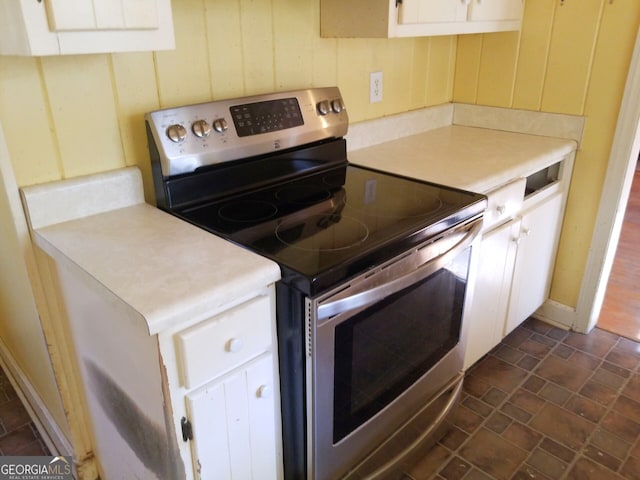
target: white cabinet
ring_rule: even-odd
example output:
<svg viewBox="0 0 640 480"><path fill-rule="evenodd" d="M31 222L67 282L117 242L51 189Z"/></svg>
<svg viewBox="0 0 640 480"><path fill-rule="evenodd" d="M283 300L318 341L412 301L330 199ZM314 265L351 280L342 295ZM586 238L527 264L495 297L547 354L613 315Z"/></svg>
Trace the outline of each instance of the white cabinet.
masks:
<svg viewBox="0 0 640 480"><path fill-rule="evenodd" d="M463 368L468 368L487 353L514 329L530 316L548 299L573 159L570 156L523 179L517 180L488 194L488 207L486 213L472 301L465 319L468 331L468 339Z"/></svg>
<svg viewBox="0 0 640 480"><path fill-rule="evenodd" d="M518 250L515 264L511 296L504 334L508 334L525 319L536 311L548 297L555 259L556 248L561 227L563 200L563 196L558 193L531 208L522 215L518 240Z"/></svg>
<svg viewBox="0 0 640 480"><path fill-rule="evenodd" d="M479 246L480 250L472 305L466 317L468 324L468 340L464 363L464 369L468 368L488 352L502 340L504 320L507 314L517 245L516 241L520 228L520 221L511 221L484 235Z"/></svg>
<svg viewBox="0 0 640 480"><path fill-rule="evenodd" d="M348 2L341 0L321 0L321 36L326 37L402 37L461 34L519 30L523 8L524 0L352 0Z"/></svg>
<svg viewBox="0 0 640 480"><path fill-rule="evenodd" d="M273 373L273 355L266 354L242 368L187 395L187 411L193 424L193 434L192 449L197 478L216 480L233 479L279 479L278 451L274 439L278 438L278 425L273 402L277 388Z"/></svg>
<svg viewBox="0 0 640 480"><path fill-rule="evenodd" d="M52 55L165 50L175 48L170 0L124 0L115 2L108 0L81 1L77 0L0 0L0 54L11 55Z"/></svg>
<svg viewBox="0 0 640 480"><path fill-rule="evenodd" d="M173 390L175 404L184 399L185 409L181 422L187 424L186 430L191 430L192 436L182 443L183 448L189 447L194 478L206 480L238 479L275 480L282 477L282 463L279 390L279 378L276 364L274 299L272 294L259 296L204 321L177 332L174 336L180 388Z"/></svg>

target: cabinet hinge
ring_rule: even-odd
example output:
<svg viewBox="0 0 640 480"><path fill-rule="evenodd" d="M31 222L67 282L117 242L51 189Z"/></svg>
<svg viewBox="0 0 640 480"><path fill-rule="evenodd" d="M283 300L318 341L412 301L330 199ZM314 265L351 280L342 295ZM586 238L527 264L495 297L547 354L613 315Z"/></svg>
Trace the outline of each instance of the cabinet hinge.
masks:
<svg viewBox="0 0 640 480"><path fill-rule="evenodd" d="M191 422L185 417L182 417L181 421L182 437L184 442L186 442L193 439L193 431Z"/></svg>

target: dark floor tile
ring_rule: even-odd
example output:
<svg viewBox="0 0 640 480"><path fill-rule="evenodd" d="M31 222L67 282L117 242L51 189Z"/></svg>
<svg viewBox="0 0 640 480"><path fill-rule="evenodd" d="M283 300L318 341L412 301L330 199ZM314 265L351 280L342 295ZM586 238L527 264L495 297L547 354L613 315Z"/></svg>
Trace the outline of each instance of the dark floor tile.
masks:
<svg viewBox="0 0 640 480"><path fill-rule="evenodd" d="M478 468L499 480L507 480L516 472L520 465L527 458L527 453L521 449L513 445L491 431L484 429L480 429L461 449L460 454L463 458ZM500 458L500 462L495 460Z"/></svg>
<svg viewBox="0 0 640 480"><path fill-rule="evenodd" d="M505 415L499 412L495 412L486 422L485 427L499 434L503 433L506 428L512 423L512 419Z"/></svg>
<svg viewBox="0 0 640 480"><path fill-rule="evenodd" d="M508 393L514 390L524 379L527 375L526 371L519 368L490 355L481 360L474 370L474 376L478 377L491 385L500 389Z"/></svg>
<svg viewBox="0 0 640 480"><path fill-rule="evenodd" d="M49 456L50 454L49 450L46 447L41 440L36 440L18 449L10 455L23 456Z"/></svg>
<svg viewBox="0 0 640 480"><path fill-rule="evenodd" d="M604 361L600 367L624 379L628 379L631 375L631 371L613 363L606 361Z"/></svg>
<svg viewBox="0 0 640 480"><path fill-rule="evenodd" d="M579 366L570 360L565 360L552 355L543 360L535 371L536 375L561 386L574 391L578 390L587 380L591 376L593 372L585 368Z"/></svg>
<svg viewBox="0 0 640 480"><path fill-rule="evenodd" d="M576 452L557 442L545 436L539 447L556 457L562 460L567 464L571 462L575 456Z"/></svg>
<svg viewBox="0 0 640 480"><path fill-rule="evenodd" d="M461 480L472 468L470 464L460 458L456 456L451 459L448 463L439 473L440 476L447 480Z"/></svg>
<svg viewBox="0 0 640 480"><path fill-rule="evenodd" d="M623 478L610 470L582 456L573 466L566 477L567 480L614 480Z"/></svg>
<svg viewBox="0 0 640 480"><path fill-rule="evenodd" d="M595 423L599 422L606 412L606 408L599 404L580 395L573 395L564 406L564 408L590 421Z"/></svg>
<svg viewBox="0 0 640 480"><path fill-rule="evenodd" d="M463 390L473 396L480 398L489 390L492 388L490 384L481 378L473 374L473 369L471 373L466 375L463 384Z"/></svg>
<svg viewBox="0 0 640 480"><path fill-rule="evenodd" d="M574 354L575 350L569 346L565 344L561 343L562 344L559 344L553 349L552 354L560 357L564 359L568 359L569 358Z"/></svg>
<svg viewBox="0 0 640 480"><path fill-rule="evenodd" d="M507 397L507 394L500 390L495 388L492 388L482 397L483 401L495 407L499 406Z"/></svg>
<svg viewBox="0 0 640 480"><path fill-rule="evenodd" d="M501 343L515 348L519 347L521 343L525 341L532 335L532 331L521 327L515 329L508 335L503 339Z"/></svg>
<svg viewBox="0 0 640 480"><path fill-rule="evenodd" d="M593 445L589 445L585 448L583 448L582 452L585 456L589 458L595 462L615 472L621 467L622 461L607 453Z"/></svg>
<svg viewBox="0 0 640 480"><path fill-rule="evenodd" d="M536 447L542 437L541 434L522 424L514 421L503 433L502 436L507 440L526 451L531 451L535 447Z"/></svg>
<svg viewBox="0 0 640 480"><path fill-rule="evenodd" d="M538 396L522 388L516 391L509 399L511 403L520 408L531 414L539 412L546 402Z"/></svg>
<svg viewBox="0 0 640 480"><path fill-rule="evenodd" d="M538 448L535 449L527 460L527 464L531 466L536 470L550 478L555 479L559 479L567 471L567 464L556 457L551 455L544 450Z"/></svg>
<svg viewBox="0 0 640 480"><path fill-rule="evenodd" d="M584 396L604 405L610 405L616 398L618 394L617 390L609 386L594 380L590 380L581 388L580 393Z"/></svg>
<svg viewBox="0 0 640 480"><path fill-rule="evenodd" d="M453 451L457 450L466 440L470 435L455 426L453 426L440 441L442 445Z"/></svg>
<svg viewBox="0 0 640 480"><path fill-rule="evenodd" d="M453 417L453 424L462 430L468 433L473 433L483 422L484 418L463 405L459 405Z"/></svg>
<svg viewBox="0 0 640 480"><path fill-rule="evenodd" d="M638 423L640 423L640 403L633 400L625 396L619 396L613 405L613 409L625 416Z"/></svg>
<svg viewBox="0 0 640 480"><path fill-rule="evenodd" d="M33 430L29 424L27 424L14 430L1 437L0 438L0 451L2 454L7 456L12 455L17 455L17 452L28 445L39 441Z"/></svg>
<svg viewBox="0 0 640 480"><path fill-rule="evenodd" d="M620 473L625 479L632 480L636 480L640 478L640 459L633 457L629 457L621 469Z"/></svg>
<svg viewBox="0 0 640 480"><path fill-rule="evenodd" d="M615 364L625 368L629 370L633 370L640 365L640 352L629 351L619 344L612 349L612 351L604 358L608 361Z"/></svg>
<svg viewBox="0 0 640 480"><path fill-rule="evenodd" d="M461 403L466 407L483 417L487 417L489 415L493 412L493 408L489 405L480 400L476 399L475 397L469 396Z"/></svg>
<svg viewBox="0 0 640 480"><path fill-rule="evenodd" d="M604 429L616 435L625 441L630 442L634 442L640 435L640 424L635 422L615 411L610 411L602 420L600 424Z"/></svg>
<svg viewBox="0 0 640 480"><path fill-rule="evenodd" d="M528 422L531 418L532 414L520 408L513 404L508 402L501 407L500 411L511 418L520 422L524 423Z"/></svg>
<svg viewBox="0 0 640 480"><path fill-rule="evenodd" d="M561 341L570 333L567 331L556 327L552 327L545 335L558 341Z"/></svg>
<svg viewBox="0 0 640 480"><path fill-rule="evenodd" d="M525 355L522 359L517 362L517 366L529 372L533 371L540 361L540 359L529 355Z"/></svg>
<svg viewBox="0 0 640 480"><path fill-rule="evenodd" d="M31 420L26 410L18 398L15 398L4 403L0 412L0 421L7 432L14 430L28 424Z"/></svg>
<svg viewBox="0 0 640 480"><path fill-rule="evenodd" d="M622 387L625 383L626 379L621 377L610 371L603 368L598 368L593 375L592 380L593 380L606 385L616 390Z"/></svg>
<svg viewBox="0 0 640 480"><path fill-rule="evenodd" d="M532 374L523 384L523 388L534 393L538 393L542 389L546 383L546 381Z"/></svg>
<svg viewBox="0 0 640 480"><path fill-rule="evenodd" d="M630 378L622 393L626 396L636 401L640 402L640 375L635 375Z"/></svg>
<svg viewBox="0 0 640 480"><path fill-rule="evenodd" d="M541 358L545 357L552 349L554 347L539 341L540 336L535 334L519 344L518 349L534 357Z"/></svg>
<svg viewBox="0 0 640 480"><path fill-rule="evenodd" d="M597 428L593 433L590 440L593 445L607 453L612 455L619 459L625 459L631 448L631 444L603 429Z"/></svg>
<svg viewBox="0 0 640 480"><path fill-rule="evenodd" d="M600 365L602 363L602 359L587 353L580 351L575 351L568 360L575 365L586 369L592 371L596 370Z"/></svg>
<svg viewBox="0 0 640 480"><path fill-rule="evenodd" d="M533 428L559 442L575 450L585 443L589 435L593 430L595 425L573 413L552 404L547 404L538 415L533 418L529 424Z"/></svg>
<svg viewBox="0 0 640 480"><path fill-rule="evenodd" d="M432 478L452 456L448 450L437 443L433 448L431 448L419 462L410 469L409 473L412 479L419 480L427 480Z"/></svg>
<svg viewBox="0 0 640 480"><path fill-rule="evenodd" d="M507 345L502 345L494 351L493 355L509 363L516 364L525 356L525 353L510 347Z"/></svg>
<svg viewBox="0 0 640 480"><path fill-rule="evenodd" d="M571 397L572 393L568 390L553 383L547 382L538 394L543 398L549 401L558 405L564 405L569 398Z"/></svg>
<svg viewBox="0 0 640 480"><path fill-rule="evenodd" d="M579 350L581 350L596 356L602 358L611 350L618 340L617 336L600 329L594 329L588 336L580 333L570 332L563 341L567 344Z"/></svg>
<svg viewBox="0 0 640 480"><path fill-rule="evenodd" d="M554 328L551 325L543 321L537 319L533 317L530 317L522 323L522 327L524 328L540 334L545 334Z"/></svg>

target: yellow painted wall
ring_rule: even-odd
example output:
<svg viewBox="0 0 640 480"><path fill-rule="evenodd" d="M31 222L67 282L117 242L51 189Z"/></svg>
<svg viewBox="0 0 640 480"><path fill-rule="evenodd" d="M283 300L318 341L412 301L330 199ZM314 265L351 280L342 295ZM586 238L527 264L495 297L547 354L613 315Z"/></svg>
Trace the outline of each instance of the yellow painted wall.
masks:
<svg viewBox="0 0 640 480"><path fill-rule="evenodd" d="M153 199L142 113L159 108L223 98L314 86L338 85L345 97L351 120L358 121L451 101L456 37L387 40L323 39L319 38L319 2L315 0L180 0L173 8L177 47L175 51L39 58L0 57L0 119L4 126L17 183L21 186L138 164L143 171L148 201ZM383 102L369 105L369 73L382 69L384 77Z"/></svg>
<svg viewBox="0 0 640 480"><path fill-rule="evenodd" d="M539 111L583 115L587 118L582 144L577 154L551 293L552 298L571 307L576 306L590 243L629 65L640 21L640 0L526 0L522 32L459 36L454 85L454 101Z"/></svg>
<svg viewBox="0 0 640 480"><path fill-rule="evenodd" d="M24 186L134 165L142 169L147 201L154 202L143 116L145 112L171 106L266 92L319 86L338 85L343 93L352 122L452 101L456 37L387 40L321 39L319 35L319 0L178 0L173 5L177 47L175 51L33 58L0 56L0 123L3 127L12 168L5 168L0 173L10 175L13 185ZM13 232L11 214L4 215L0 204L0 226L3 233L0 242L0 336L12 345L12 352L55 415L60 409L56 392L52 392L53 377L39 378L34 369L50 372L41 335L26 330L39 328L39 321L27 288L15 279L26 279L26 268L20 261L19 243L29 241L23 237L16 243L5 232ZM384 77L383 102L371 105L368 100L369 72L382 70Z"/></svg>

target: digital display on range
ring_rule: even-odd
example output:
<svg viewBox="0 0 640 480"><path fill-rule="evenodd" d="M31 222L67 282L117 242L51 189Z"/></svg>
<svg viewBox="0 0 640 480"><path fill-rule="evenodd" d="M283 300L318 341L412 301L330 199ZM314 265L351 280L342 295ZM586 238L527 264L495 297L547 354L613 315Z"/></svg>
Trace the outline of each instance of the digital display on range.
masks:
<svg viewBox="0 0 640 480"><path fill-rule="evenodd" d="M300 108L296 98L287 98L283 99L266 101L234 106L230 107L231 116L235 125L238 136L242 137L282 130L299 126L304 124Z"/></svg>

